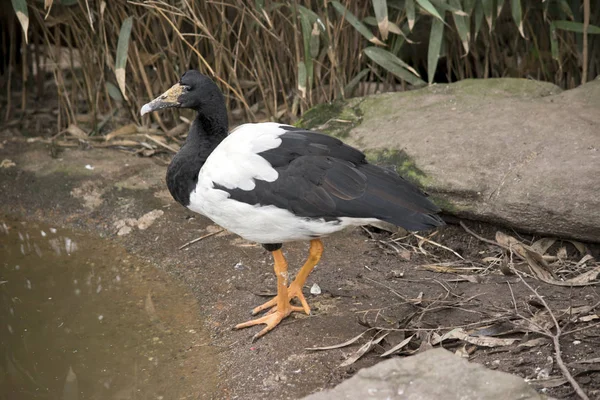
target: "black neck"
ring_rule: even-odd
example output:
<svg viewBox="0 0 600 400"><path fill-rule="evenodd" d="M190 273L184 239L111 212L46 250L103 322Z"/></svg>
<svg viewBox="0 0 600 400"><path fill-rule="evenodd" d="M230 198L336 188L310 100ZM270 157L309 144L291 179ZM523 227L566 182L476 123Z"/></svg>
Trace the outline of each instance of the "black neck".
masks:
<svg viewBox="0 0 600 400"><path fill-rule="evenodd" d="M174 199L184 206L188 206L190 194L196 187L199 172L209 156L227 135L228 131L228 122L224 102L215 102L212 110L205 109L198 113L191 126L185 143L172 160L167 171L167 185Z"/></svg>

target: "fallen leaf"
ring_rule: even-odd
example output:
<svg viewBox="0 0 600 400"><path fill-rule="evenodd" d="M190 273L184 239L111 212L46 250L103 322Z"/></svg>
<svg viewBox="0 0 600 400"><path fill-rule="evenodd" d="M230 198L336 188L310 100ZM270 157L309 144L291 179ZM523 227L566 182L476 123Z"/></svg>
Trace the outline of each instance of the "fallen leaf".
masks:
<svg viewBox="0 0 600 400"><path fill-rule="evenodd" d="M557 255L557 257L561 260L565 260L567 257L567 252L566 247L562 247L558 250Z"/></svg>
<svg viewBox="0 0 600 400"><path fill-rule="evenodd" d="M587 359L583 360L580 360L569 363L569 365L574 364L591 364L600 363L600 357L596 357L596 358Z"/></svg>
<svg viewBox="0 0 600 400"><path fill-rule="evenodd" d="M8 168L16 166L16 165L12 160L8 159L4 159L0 164L0 168Z"/></svg>
<svg viewBox="0 0 600 400"><path fill-rule="evenodd" d="M482 259L482 261L488 263L497 262L501 262L502 260L502 258L498 257L486 257Z"/></svg>
<svg viewBox="0 0 600 400"><path fill-rule="evenodd" d="M474 345L485 347L495 347L511 345L521 339L498 338L486 336L479 336L475 337L471 336L465 332L462 328L457 328L450 331L445 334L440 338L440 342L449 339L456 339L461 340Z"/></svg>
<svg viewBox="0 0 600 400"><path fill-rule="evenodd" d="M543 238L538 240L531 245L531 249L542 255L546 254L547 250L556 242L556 238Z"/></svg>
<svg viewBox="0 0 600 400"><path fill-rule="evenodd" d="M317 347L309 348L305 348L305 350L314 351L328 350L341 348L346 347L352 344L358 340L365 334L370 331L374 330L376 328L369 328L360 334L349 340L345 342L339 344L328 346Z"/></svg>
<svg viewBox="0 0 600 400"><path fill-rule="evenodd" d="M599 266L576 277L564 281L556 279L549 266L541 254L534 251L528 246L514 238L499 231L496 234L496 241L504 246L509 248L526 260L532 274L538 279L550 284L561 286L585 286L600 283L595 281L600 273L600 266ZM566 249L564 256L566 259Z"/></svg>
<svg viewBox="0 0 600 400"><path fill-rule="evenodd" d="M358 350L339 365L339 367L345 367L350 365L354 363L359 359L365 354L369 352L373 347L381 342L390 332L388 331L379 336L375 335L373 339L366 343Z"/></svg>
<svg viewBox="0 0 600 400"><path fill-rule="evenodd" d="M88 134L76 125L74 124L70 124L66 130L66 132L75 137L79 139L88 139Z"/></svg>
<svg viewBox="0 0 600 400"><path fill-rule="evenodd" d="M573 269L576 270L577 270L589 261L594 260L594 257L591 255L590 254L583 256L577 263Z"/></svg>
<svg viewBox="0 0 600 400"><path fill-rule="evenodd" d="M495 336L504 335L517 332L517 331L512 323L503 321L504 322L500 322L487 326L481 327L478 329L468 333L472 336Z"/></svg>
<svg viewBox="0 0 600 400"><path fill-rule="evenodd" d="M552 378L540 380L530 380L529 379L528 384L533 386L536 389L548 388L552 388L564 385L566 382L567 384L567 379L562 377L552 377Z"/></svg>
<svg viewBox="0 0 600 400"><path fill-rule="evenodd" d="M539 337L541 338L532 339L525 342L519 344L518 347L528 347L528 348L541 346L544 345L549 344L549 339L545 337Z"/></svg>
<svg viewBox="0 0 600 400"><path fill-rule="evenodd" d="M459 275L460 279L464 281L467 281L473 283L481 283L481 276L477 275ZM453 281L460 281L457 279Z"/></svg>
<svg viewBox="0 0 600 400"><path fill-rule="evenodd" d="M105 141L109 141L115 138L115 137L134 134L138 132L137 127L136 125L132 123L121 127L112 131L105 136Z"/></svg>
<svg viewBox="0 0 600 400"><path fill-rule="evenodd" d="M547 356L545 365L537 373L537 379L548 379L553 368L554 364L553 357L551 356Z"/></svg>
<svg viewBox="0 0 600 400"><path fill-rule="evenodd" d="M411 336L405 339L398 344L382 354L381 355L380 357L385 357L396 352L400 350L408 344L412 339L415 335L411 335Z"/></svg>
<svg viewBox="0 0 600 400"><path fill-rule="evenodd" d="M577 241L571 240L569 240L570 243L574 245L581 255L587 254L588 252L588 250L586 246L582 243Z"/></svg>
<svg viewBox="0 0 600 400"><path fill-rule="evenodd" d="M425 293L421 292L420 292L416 299L411 304L418 305L422 303L423 295Z"/></svg>
<svg viewBox="0 0 600 400"><path fill-rule="evenodd" d="M591 270L581 274L578 276L567 280L556 283L555 284L563 286L583 286L592 285L600 283L597 280L600 273L600 266L599 266Z"/></svg>
<svg viewBox="0 0 600 400"><path fill-rule="evenodd" d="M428 270L430 270L435 272L446 273L460 273L464 272L464 270L451 267L438 265L434 264L429 264L425 265L422 265L417 268Z"/></svg>
<svg viewBox="0 0 600 400"><path fill-rule="evenodd" d="M585 316L579 318L579 321L583 322L587 322L592 321L598 319L600 319L600 315L599 317L597 314L594 314Z"/></svg>

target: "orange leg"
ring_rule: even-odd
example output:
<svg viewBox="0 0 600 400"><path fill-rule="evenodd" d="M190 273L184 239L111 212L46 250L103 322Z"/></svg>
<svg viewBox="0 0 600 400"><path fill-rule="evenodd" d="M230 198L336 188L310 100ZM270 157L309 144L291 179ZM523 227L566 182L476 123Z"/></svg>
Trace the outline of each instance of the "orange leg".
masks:
<svg viewBox="0 0 600 400"><path fill-rule="evenodd" d="M272 252L274 260L274 268L277 279L277 296L273 299L277 308L274 312L259 318L243 323L236 325L235 328L239 329L265 323L266 327L253 337L253 341L264 335L276 326L293 311L299 311L303 308L291 306L288 296L288 290L287 286L288 280L288 266L281 249Z"/></svg>
<svg viewBox="0 0 600 400"><path fill-rule="evenodd" d="M323 245L320 239L315 239L310 241L309 257L298 273L296 277L287 290L287 296L290 301L294 298L298 298L303 307L299 310L303 310L308 316L310 313L310 308L302 292L303 287L307 278L319 261L323 252ZM273 299L253 309L252 314L253 316L264 310L271 308L270 313L276 312L279 308L279 305L277 301L278 297L274 297Z"/></svg>

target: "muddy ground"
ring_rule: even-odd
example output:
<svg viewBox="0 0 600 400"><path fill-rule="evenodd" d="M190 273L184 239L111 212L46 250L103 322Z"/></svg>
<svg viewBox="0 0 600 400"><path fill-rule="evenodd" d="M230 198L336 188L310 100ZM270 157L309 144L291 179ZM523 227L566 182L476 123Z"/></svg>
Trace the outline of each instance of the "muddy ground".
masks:
<svg viewBox="0 0 600 400"><path fill-rule="evenodd" d="M515 311L527 317L539 313L541 305L518 277L503 275L498 267L487 268L482 258L501 256L500 248L481 242L453 222L431 238L458 253L468 261L463 261L449 251L428 243L422 245L427 254L420 254L415 237L403 238L395 251L390 245L391 236L388 232L355 228L325 239L325 254L303 289L312 308L311 316L295 314L266 336L253 343L252 337L260 327L232 331L233 326L250 318L250 310L268 299L262 295L276 290L269 254L260 247L225 232L212 235L183 249L177 249L188 241L218 230L210 221L181 207L171 199L164 185L165 162L156 157L144 158L114 150L88 149L61 149L58 153L47 144L37 142L29 143L12 128L0 133L0 160L10 159L15 165L0 169L0 211L6 215L67 226L92 233L125 246L128 251L154 264L191 288L200 306L199 318L210 333L210 345L218 352L218 391L191 393L189 398L242 399L296 399L313 392L334 386L360 369L377 363L383 351L406 337L399 331L349 367L339 367L341 363L356 352L364 340L340 349L312 352L305 348L341 343L367 330L367 326L404 328L418 336L405 350L410 351L425 347L433 332L445 333L453 328L470 324L465 329L482 326L489 320L497 334L501 330L498 323L510 319ZM549 364L552 369L545 375L562 378L556 363L547 363L554 353L550 341L540 340L532 348L518 345L541 336L515 332L502 336L523 339L510 346L480 347L457 341L444 342L444 347L468 354L472 361L530 379L537 379ZM591 398L600 398L600 375L597 364L570 364L576 361L600 357L600 330L593 318L586 322L573 318L560 342L564 361ZM576 288L553 286L528 278L529 284L541 294L558 316L566 308L597 304L600 300L600 294L595 286ZM284 247L291 271L295 271L307 255L308 243L293 243ZM518 232L469 221L468 225L482 236L492 239L498 229L518 237ZM556 398L576 398L571 386L563 385L541 389ZM447 266L449 262L471 278L425 269L425 265ZM154 210L156 219L141 228L139 218ZM320 286L322 294L308 294L314 282ZM577 249L565 242L569 256L575 257ZM597 257L599 248L589 245L590 251ZM202 370L190 377L202 380Z"/></svg>

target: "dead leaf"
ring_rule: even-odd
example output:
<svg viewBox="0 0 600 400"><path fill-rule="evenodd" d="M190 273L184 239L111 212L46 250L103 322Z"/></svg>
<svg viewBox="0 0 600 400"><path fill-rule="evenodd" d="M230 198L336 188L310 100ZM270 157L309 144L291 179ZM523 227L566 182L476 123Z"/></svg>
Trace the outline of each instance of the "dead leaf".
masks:
<svg viewBox="0 0 600 400"><path fill-rule="evenodd" d="M569 363L569 365L574 364L591 364L600 363L600 357L596 357L596 358L587 359L583 360L580 360Z"/></svg>
<svg viewBox="0 0 600 400"><path fill-rule="evenodd" d="M12 160L8 159L4 159L0 164L0 168L8 168L16 166L16 165Z"/></svg>
<svg viewBox="0 0 600 400"><path fill-rule="evenodd" d="M421 292L420 292L416 299L412 302L411 303L415 305L418 305L422 303L423 295L425 293Z"/></svg>
<svg viewBox="0 0 600 400"><path fill-rule="evenodd" d="M501 262L502 260L502 258L498 257L486 257L481 260L486 263Z"/></svg>
<svg viewBox="0 0 600 400"><path fill-rule="evenodd" d="M511 345L521 339L498 338L486 336L479 336L475 337L471 336L465 332L462 328L457 328L448 332L441 337L440 342L449 339L456 339L461 340L474 345L485 347L495 347Z"/></svg>
<svg viewBox="0 0 600 400"><path fill-rule="evenodd" d="M531 249L542 255L546 254L547 250L556 242L556 238L543 238L538 240L531 245Z"/></svg>
<svg viewBox="0 0 600 400"><path fill-rule="evenodd" d="M405 347L412 340L415 335L411 335L411 336L405 339L398 344L382 354L381 355L380 357L385 357L398 351Z"/></svg>
<svg viewBox="0 0 600 400"><path fill-rule="evenodd" d="M496 336L509 334L517 332L517 331L512 323L504 321L487 326L484 326L474 331L468 332L472 336Z"/></svg>
<svg viewBox="0 0 600 400"><path fill-rule="evenodd" d="M571 316L590 312L595 307L587 305L586 306L572 307L568 307L570 308L559 310L564 314L562 315L567 315Z"/></svg>
<svg viewBox="0 0 600 400"><path fill-rule="evenodd" d="M388 331L379 336L375 335L375 337L368 342L363 345L356 352L341 363L338 367L345 367L351 365L359 359L365 354L369 352L373 347L381 342L390 332Z"/></svg>
<svg viewBox="0 0 600 400"><path fill-rule="evenodd" d="M547 356L545 365L537 373L537 379L548 379L553 368L554 364L553 357L551 356Z"/></svg>
<svg viewBox="0 0 600 400"><path fill-rule="evenodd" d="M549 339L545 337L539 337L541 338L532 339L525 342L519 344L518 347L528 347L526 348L536 347L548 344L550 343Z"/></svg>
<svg viewBox="0 0 600 400"><path fill-rule="evenodd" d="M79 139L87 139L88 137L87 133L80 128L76 125L72 124L70 124L66 130L66 132L75 137Z"/></svg>
<svg viewBox="0 0 600 400"><path fill-rule="evenodd" d="M467 281L473 283L481 283L481 277L477 275L459 275L461 281ZM456 279L452 281L456 281L455 282L459 281L459 279Z"/></svg>
<svg viewBox="0 0 600 400"><path fill-rule="evenodd" d="M555 284L563 286L583 286L592 285L600 283L597 280L600 273L600 266L597 267L578 276L564 281L557 282Z"/></svg>
<svg viewBox="0 0 600 400"><path fill-rule="evenodd" d="M140 143L135 141L129 140L111 140L110 142L102 143L94 143L93 147L111 147L115 146L134 147L139 147Z"/></svg>
<svg viewBox="0 0 600 400"><path fill-rule="evenodd" d="M562 247L558 250L557 254L557 258L558 256L559 260L563 260L567 259L567 252L566 247Z"/></svg>
<svg viewBox="0 0 600 400"><path fill-rule="evenodd" d="M567 379L563 377L552 377L552 378L540 380L530 380L529 379L528 384L532 385L535 389L552 388L564 385L566 382L567 384Z"/></svg>
<svg viewBox="0 0 600 400"><path fill-rule="evenodd" d="M569 240L570 243L574 245L581 255L587 254L588 252L588 250L586 246L582 243L577 241L571 240Z"/></svg>
<svg viewBox="0 0 600 400"><path fill-rule="evenodd" d="M598 319L600 319L600 315L599 317L597 314L591 314L593 315L589 315L581 317L578 320L582 322L587 322L592 321Z"/></svg>
<svg viewBox="0 0 600 400"><path fill-rule="evenodd" d="M137 127L136 125L132 123L121 127L112 131L105 136L105 141L109 141L116 137L121 136L133 134L137 133Z"/></svg>
<svg viewBox="0 0 600 400"><path fill-rule="evenodd" d="M577 270L578 269L582 266L589 261L594 260L594 258L592 255L588 254L584 256L577 262L577 263L573 269Z"/></svg>
<svg viewBox="0 0 600 400"><path fill-rule="evenodd" d="M446 273L460 273L464 272L463 270L447 266L438 265L434 264L429 264L425 265L422 265L417 268L428 270L430 270L435 272Z"/></svg>
<svg viewBox="0 0 600 400"><path fill-rule="evenodd" d="M600 266L599 266L576 277L563 281L556 279L549 266L541 254L534 251L528 246L514 238L499 231L496 234L496 241L504 246L509 248L526 260L532 274L538 279L550 284L561 286L585 286L600 283L595 281L600 273ZM563 256L566 258L566 254Z"/></svg>
<svg viewBox="0 0 600 400"><path fill-rule="evenodd" d="M370 331L374 330L376 328L370 328L353 338L345 342L338 344L329 346L317 347L309 348L305 348L305 350L314 351L328 350L341 348L346 347L352 344L362 337L365 334Z"/></svg>

